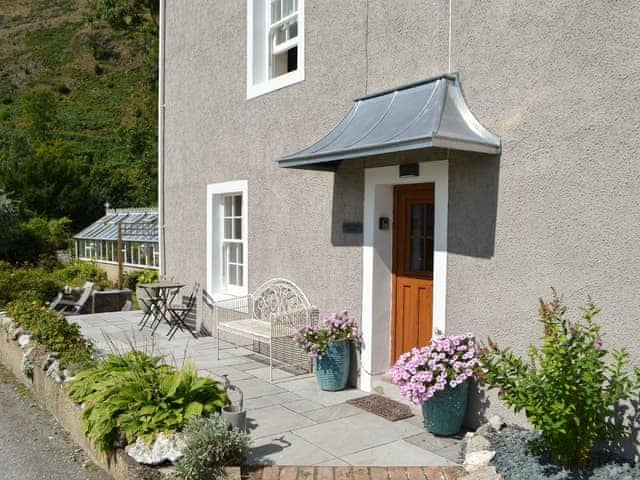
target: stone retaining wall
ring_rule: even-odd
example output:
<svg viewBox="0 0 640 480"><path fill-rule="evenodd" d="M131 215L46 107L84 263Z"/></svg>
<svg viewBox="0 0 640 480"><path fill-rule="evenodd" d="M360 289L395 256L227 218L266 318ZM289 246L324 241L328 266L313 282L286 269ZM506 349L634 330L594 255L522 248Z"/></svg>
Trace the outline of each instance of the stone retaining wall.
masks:
<svg viewBox="0 0 640 480"><path fill-rule="evenodd" d="M35 398L46 406L64 429L68 431L73 440L85 451L92 461L104 469L116 480L138 480L142 479L159 480L165 476L160 469L154 469L138 464L121 450L117 451L113 459L107 462L90 443L83 433L80 406L71 401L60 384L48 377L40 365L34 365L32 379L25 378L21 370L21 366L24 352L18 344L10 339L4 328L0 332L0 360L11 372L33 392Z"/></svg>

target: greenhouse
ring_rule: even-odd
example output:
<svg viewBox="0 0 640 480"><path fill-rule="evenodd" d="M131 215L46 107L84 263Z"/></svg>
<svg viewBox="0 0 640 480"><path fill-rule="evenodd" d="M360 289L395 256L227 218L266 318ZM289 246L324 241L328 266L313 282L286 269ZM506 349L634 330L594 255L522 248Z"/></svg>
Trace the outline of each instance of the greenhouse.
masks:
<svg viewBox="0 0 640 480"><path fill-rule="evenodd" d="M118 265L118 242L120 237L122 252L122 265L130 267L148 269L157 269L159 265L158 220L157 210L152 208L122 209L113 209L107 208L104 216L74 236L74 253L76 258L106 264Z"/></svg>

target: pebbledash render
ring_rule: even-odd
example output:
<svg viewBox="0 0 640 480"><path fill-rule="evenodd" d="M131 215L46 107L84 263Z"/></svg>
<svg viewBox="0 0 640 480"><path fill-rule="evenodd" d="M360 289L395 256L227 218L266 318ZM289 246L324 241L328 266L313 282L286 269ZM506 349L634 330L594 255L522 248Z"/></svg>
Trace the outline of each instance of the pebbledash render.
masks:
<svg viewBox="0 0 640 480"><path fill-rule="evenodd" d="M600 317L608 346L629 347L634 363L640 364L640 90L640 2L449 1L220 0L166 1L164 14L162 170L163 272L187 282L198 281L213 299L245 294L273 276L295 281L323 314L346 309L362 323L365 341L357 383L362 389L373 390L400 351L428 340L436 329L450 334L471 331L522 352L542 334L536 321L537 297L550 295L550 286L563 293L577 315L577 306L591 296L604 311ZM471 404L468 419L471 426L493 411L506 413L494 396L481 394ZM211 322L200 308L200 322Z"/></svg>

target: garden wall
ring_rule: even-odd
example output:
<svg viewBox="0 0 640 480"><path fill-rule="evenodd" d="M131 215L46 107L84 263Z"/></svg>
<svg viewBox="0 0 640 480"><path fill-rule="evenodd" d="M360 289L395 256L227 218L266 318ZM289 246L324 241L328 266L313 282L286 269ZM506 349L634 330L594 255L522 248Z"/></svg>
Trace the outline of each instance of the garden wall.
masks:
<svg viewBox="0 0 640 480"><path fill-rule="evenodd" d="M89 442L83 433L83 429L81 417L81 407L71 401L59 383L48 377L46 373L42 368L42 362L46 359L46 354L34 365L32 379L25 378L21 370L23 355L23 349L15 342L11 340L6 329L2 328L0 335L0 361L22 382L31 390L38 401L44 404L62 426L71 436L74 441L83 448L92 461L104 469L116 480L138 480L142 479L159 480L166 477L161 469L155 469L138 464L122 450L118 450L112 460L108 462L100 456L98 452ZM29 344L26 348L30 348L34 344Z"/></svg>

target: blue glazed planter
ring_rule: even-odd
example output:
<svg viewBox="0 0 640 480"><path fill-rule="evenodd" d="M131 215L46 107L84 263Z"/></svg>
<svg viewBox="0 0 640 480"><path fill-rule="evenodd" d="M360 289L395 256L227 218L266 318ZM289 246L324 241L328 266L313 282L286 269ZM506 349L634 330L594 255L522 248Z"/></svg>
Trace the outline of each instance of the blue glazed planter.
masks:
<svg viewBox="0 0 640 480"><path fill-rule="evenodd" d="M350 346L348 341L341 341L335 343L329 344L321 360L314 357L314 369L316 373L316 378L321 389L327 391L338 391L345 388L348 380L350 367Z"/></svg>
<svg viewBox="0 0 640 480"><path fill-rule="evenodd" d="M422 409L425 427L434 435L447 436L454 435L460 431L466 414L468 393L468 381L454 388L451 388L447 386L445 390L436 392L433 397L422 405Z"/></svg>

